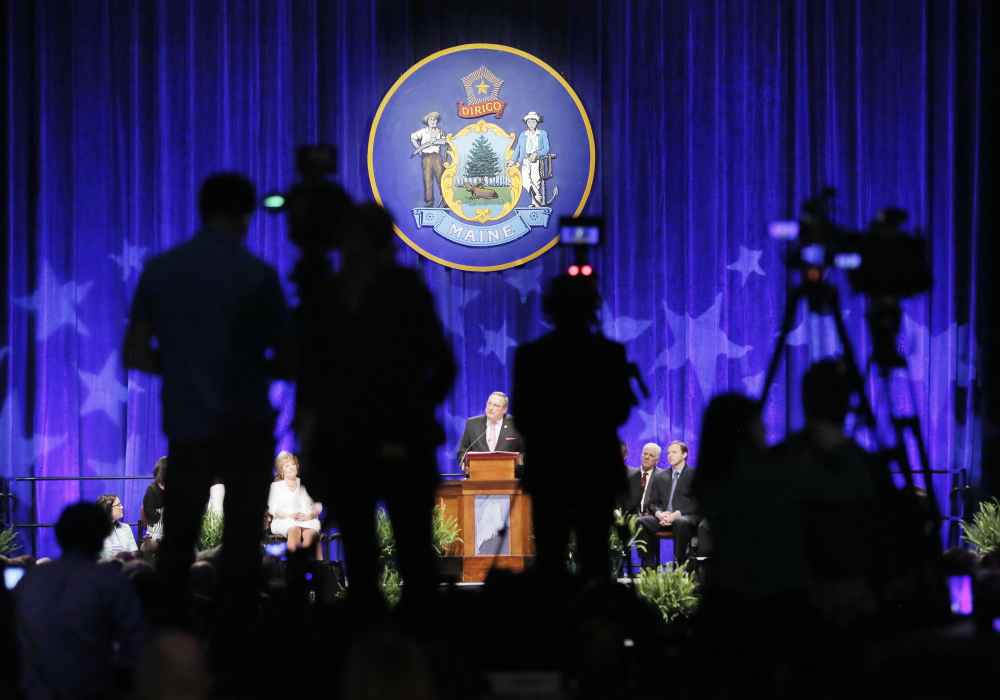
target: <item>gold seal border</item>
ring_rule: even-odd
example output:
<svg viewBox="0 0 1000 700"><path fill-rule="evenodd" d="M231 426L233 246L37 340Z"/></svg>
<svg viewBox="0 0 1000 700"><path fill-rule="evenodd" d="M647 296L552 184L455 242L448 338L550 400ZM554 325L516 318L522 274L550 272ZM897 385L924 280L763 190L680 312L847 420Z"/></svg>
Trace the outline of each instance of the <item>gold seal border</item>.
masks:
<svg viewBox="0 0 1000 700"><path fill-rule="evenodd" d="M503 51L523 57L543 68L561 84L576 105L586 128L589 148L589 169L586 187L580 202L573 216L579 216L588 200L592 188L596 164L596 148L591 124L583 105L575 91L561 75L545 62L521 50L508 46L493 44L464 44L437 52L416 63L399 78L389 90L381 102L373 120L368 143L367 164L370 183L376 202L380 205L384 205L375 180L373 153L375 137L384 110L395 93L407 80L410 76L422 67L440 57L462 51L481 49ZM398 226L394 225L395 233L413 249L425 257L444 266L467 271L494 271L512 268L534 259L551 249L558 241L558 232L547 244L528 256L505 264L490 266L472 266L455 263L436 256L423 249L404 234Z"/></svg>

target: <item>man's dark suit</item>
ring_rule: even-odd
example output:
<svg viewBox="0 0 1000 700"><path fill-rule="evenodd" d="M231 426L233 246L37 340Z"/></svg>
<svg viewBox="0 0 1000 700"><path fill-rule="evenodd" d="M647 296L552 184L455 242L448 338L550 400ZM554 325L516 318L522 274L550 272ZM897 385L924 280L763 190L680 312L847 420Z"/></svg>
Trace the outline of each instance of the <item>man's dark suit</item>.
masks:
<svg viewBox="0 0 1000 700"><path fill-rule="evenodd" d="M642 469L641 468L627 468L627 487L624 505L624 513L628 514L643 515L649 513L648 507L643 509L641 513L639 509L641 503L644 490L642 480ZM651 471L649 479L652 479L655 475L665 470L655 466Z"/></svg>
<svg viewBox="0 0 1000 700"><path fill-rule="evenodd" d="M488 443L487 419L485 414L469 418L467 421L456 457L460 466L467 452L486 452L490 451ZM505 414L501 419L495 451L502 452L523 452L522 440L515 427L513 416Z"/></svg>
<svg viewBox="0 0 1000 700"><path fill-rule="evenodd" d="M675 519L672 526L673 532L675 560L678 564L687 562L689 545L696 533L699 520L697 504L693 496L694 469L686 465L677 476L677 484L673 493L672 511L681 511L681 517ZM639 517L639 523L645 531L644 540L652 544L643 555L645 565L652 565L654 548L658 543L654 533L662 529L655 515L656 511L666 511L672 489L673 469L667 469L657 474L647 488L646 508L651 515Z"/></svg>

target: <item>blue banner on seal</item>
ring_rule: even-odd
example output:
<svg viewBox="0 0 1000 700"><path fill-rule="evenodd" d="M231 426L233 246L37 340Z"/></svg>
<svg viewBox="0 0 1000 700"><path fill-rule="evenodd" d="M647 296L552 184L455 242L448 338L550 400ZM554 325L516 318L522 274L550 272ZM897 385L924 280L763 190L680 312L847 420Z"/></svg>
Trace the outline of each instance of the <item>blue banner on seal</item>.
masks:
<svg viewBox="0 0 1000 700"><path fill-rule="evenodd" d="M558 217L580 215L591 191L595 167L595 148L592 129L579 97L555 70L531 55L507 46L472 44L441 51L416 64L395 83L381 103L373 122L368 149L369 176L375 199L397 216L397 234L413 249L432 260L461 270L502 270L531 260L556 245Z"/></svg>
<svg viewBox="0 0 1000 700"><path fill-rule="evenodd" d="M516 210L515 215L502 223L491 226L470 225L467 221L457 219L441 209L414 209L413 214L418 227L429 226L437 233L454 242L468 246L490 246L513 241L527 233L535 226L546 227L552 210L547 208L529 208Z"/></svg>

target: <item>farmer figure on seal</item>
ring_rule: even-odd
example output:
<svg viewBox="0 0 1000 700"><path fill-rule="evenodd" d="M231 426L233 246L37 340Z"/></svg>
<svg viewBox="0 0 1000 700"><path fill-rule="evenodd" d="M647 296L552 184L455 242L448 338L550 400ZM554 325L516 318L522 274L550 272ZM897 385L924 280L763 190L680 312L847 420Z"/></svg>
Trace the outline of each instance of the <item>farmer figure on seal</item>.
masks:
<svg viewBox="0 0 1000 700"><path fill-rule="evenodd" d="M415 150L411 157L418 154L421 156L422 172L424 191L424 199L426 207L434 207L434 184L437 183L438 194L441 194L441 179L444 168L443 158L446 142L444 130L437 128L442 115L436 111L431 111L421 119L425 127L411 134L411 142Z"/></svg>

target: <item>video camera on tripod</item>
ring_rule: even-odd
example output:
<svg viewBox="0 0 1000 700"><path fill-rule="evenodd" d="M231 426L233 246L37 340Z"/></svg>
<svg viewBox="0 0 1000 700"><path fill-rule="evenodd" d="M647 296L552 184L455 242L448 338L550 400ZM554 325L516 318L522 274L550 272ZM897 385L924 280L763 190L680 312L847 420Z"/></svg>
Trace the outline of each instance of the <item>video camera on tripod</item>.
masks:
<svg viewBox="0 0 1000 700"><path fill-rule="evenodd" d="M774 238L791 243L786 263L789 267L807 272L813 268L824 270L831 267L845 270L853 292L870 296L893 296L898 299L911 297L929 290L934 282L926 259L924 239L906 235L899 227L908 220L907 211L896 208L886 208L879 212L866 231L854 232L844 229L833 220L831 212L835 189L828 187L817 197L805 201L802 206L802 215L798 221L776 221L769 224L769 233ZM806 280L814 281L813 276L806 274Z"/></svg>
<svg viewBox="0 0 1000 700"><path fill-rule="evenodd" d="M354 206L345 191L327 177L336 173L336 149L329 145L307 145L296 148L296 171L301 179L286 193L273 192L265 197L262 203L266 210L272 213L286 212L288 216L289 238L302 251L304 256L323 255L339 246L339 231Z"/></svg>
<svg viewBox="0 0 1000 700"><path fill-rule="evenodd" d="M905 488L883 491L880 523L896 551L904 554L899 561L899 569L880 573L885 603L891 608L898 601L892 590L900 580L921 580L928 584L922 592L929 611L947 611L947 592L943 587L939 533L942 521L933 485L932 473L918 415L912 412L897 413L890 387L893 374L906 377L912 400L912 385L907 374L907 361L899 352L897 341L902 319L900 301L930 290L933 283L923 239L904 234L899 228L908 218L902 209L885 209L878 214L865 232L848 231L836 224L830 212L835 190L825 187L820 196L805 202L798 222L774 222L768 227L772 237L788 241L787 269L800 272L799 284L789 289L780 335L769 365L760 402L765 404L797 314L799 302L805 297L810 312L832 315L843 351L842 358L847 371L844 382L857 399L856 424L865 425L878 446L877 456L887 479L894 464ZM844 322L836 287L827 280L831 269L844 269L852 290L868 299L868 308L865 315L872 342L871 356L886 387L887 415L895 438L890 445L883 441ZM919 458L915 469L910 461L910 448ZM923 488L918 488L913 475L920 474Z"/></svg>
<svg viewBox="0 0 1000 700"><path fill-rule="evenodd" d="M342 245L342 233L346 227L356 225L355 206L345 190L330 177L336 172L336 149L329 145L303 145L295 149L295 164L299 180L285 193L274 191L263 199L263 206L271 213L285 213L290 240L301 252L290 277L296 286L298 302L295 312L298 328L298 356L296 375L296 430L303 445L312 438L312 417L325 398L317 390L317 375L325 371L325 356L322 338L323 288L334 272L330 253ZM315 493L323 493L326 487L322 480L323 475L313 468L305 454L301 462L301 475L311 481L310 489Z"/></svg>
<svg viewBox="0 0 1000 700"><path fill-rule="evenodd" d="M899 228L908 220L908 212L897 208L887 208L879 212L866 231L857 232L845 230L835 222L831 213L835 190L827 186L819 196L804 202L800 220L771 222L769 229L771 237L789 242L786 266L800 271L803 295L813 313L836 312L835 299L824 281L831 268L844 270L852 290L869 298L871 305L866 315L872 339L872 359L884 369L905 366L905 361L899 353L896 344L902 317L899 301L929 291L934 283L927 260L925 239L907 235Z"/></svg>

